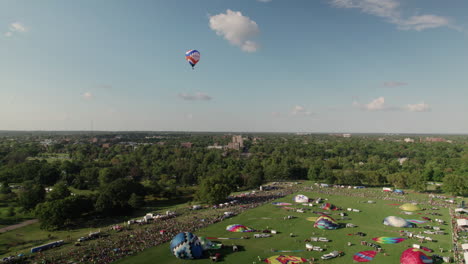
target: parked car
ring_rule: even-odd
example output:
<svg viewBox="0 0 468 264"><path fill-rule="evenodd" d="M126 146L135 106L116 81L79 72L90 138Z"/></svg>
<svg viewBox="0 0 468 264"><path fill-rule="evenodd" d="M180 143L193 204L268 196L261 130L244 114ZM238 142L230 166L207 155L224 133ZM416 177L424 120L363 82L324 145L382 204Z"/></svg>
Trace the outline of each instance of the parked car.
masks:
<svg viewBox="0 0 468 264"><path fill-rule="evenodd" d="M335 251L332 252L324 255L321 258L325 260L327 259L331 259L336 257L344 255L343 254L343 252Z"/></svg>

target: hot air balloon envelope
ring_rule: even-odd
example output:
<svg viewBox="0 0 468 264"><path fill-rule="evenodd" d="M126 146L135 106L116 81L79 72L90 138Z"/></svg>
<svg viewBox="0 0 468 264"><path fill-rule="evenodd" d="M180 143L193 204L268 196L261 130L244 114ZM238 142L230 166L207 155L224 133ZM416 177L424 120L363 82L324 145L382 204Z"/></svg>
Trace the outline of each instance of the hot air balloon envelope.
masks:
<svg viewBox="0 0 468 264"><path fill-rule="evenodd" d="M174 256L181 259L197 259L202 257L203 253L203 249L198 237L190 232L184 232L176 235L172 240L170 244L170 249Z"/></svg>
<svg viewBox="0 0 468 264"><path fill-rule="evenodd" d="M265 260L266 263L275 264L294 264L307 263L307 260L303 258L294 256L284 255L275 255L277 256L273 256L266 259Z"/></svg>
<svg viewBox="0 0 468 264"><path fill-rule="evenodd" d="M357 253L353 256L353 260L359 262L368 262L372 260L375 256L377 252L375 251L362 251Z"/></svg>
<svg viewBox="0 0 468 264"><path fill-rule="evenodd" d="M433 263L433 261L431 257L429 257L420 250L415 248L411 248L404 251L401 256L400 261L401 264L424 264Z"/></svg>
<svg viewBox="0 0 468 264"><path fill-rule="evenodd" d="M251 228L247 227L243 225L235 224L234 224L226 227L226 230L232 232L254 232L255 230Z"/></svg>
<svg viewBox="0 0 468 264"><path fill-rule="evenodd" d="M321 229L327 230L331 230L336 229L339 227L338 223L332 218L329 216L323 215L319 217L318 217L314 225L314 227Z"/></svg>
<svg viewBox="0 0 468 264"><path fill-rule="evenodd" d="M185 57L188 62L192 67L192 68L197 64L200 59L200 55L199 51L195 50L190 50L186 52Z"/></svg>
<svg viewBox="0 0 468 264"><path fill-rule="evenodd" d="M383 220L383 224L386 225L396 227L413 227L413 224L410 223L404 219L400 217L394 216L388 216Z"/></svg>

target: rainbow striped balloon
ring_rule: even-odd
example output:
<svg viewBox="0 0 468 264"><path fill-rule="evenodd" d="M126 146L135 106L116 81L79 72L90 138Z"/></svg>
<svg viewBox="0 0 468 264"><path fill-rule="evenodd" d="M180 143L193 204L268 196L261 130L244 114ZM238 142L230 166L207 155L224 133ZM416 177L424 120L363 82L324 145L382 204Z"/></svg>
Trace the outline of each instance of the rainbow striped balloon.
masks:
<svg viewBox="0 0 468 264"><path fill-rule="evenodd" d="M226 230L232 232L255 232L255 230L251 228L247 227L243 225L235 224L234 224L226 227Z"/></svg>
<svg viewBox="0 0 468 264"><path fill-rule="evenodd" d="M384 244L394 244L399 243L405 240L406 240L406 238L394 237L376 237L371 239L377 242L377 243Z"/></svg>

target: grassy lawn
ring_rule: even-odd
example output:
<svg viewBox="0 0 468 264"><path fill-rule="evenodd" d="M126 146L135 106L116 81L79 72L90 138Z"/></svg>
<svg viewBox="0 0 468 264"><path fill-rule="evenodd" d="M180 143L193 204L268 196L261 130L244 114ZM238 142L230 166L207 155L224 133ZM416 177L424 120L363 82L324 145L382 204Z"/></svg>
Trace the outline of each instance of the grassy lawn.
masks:
<svg viewBox="0 0 468 264"><path fill-rule="evenodd" d="M301 192L311 198L327 198L329 202L345 209L349 207L361 210L363 212L347 212L349 220L340 220L339 211L332 212L332 216L341 224L352 223L359 226L355 228L343 228L336 230L321 230L313 227L313 222L306 221L306 217L318 216L311 211L324 211L315 206L304 213L290 212L269 204L247 211L242 214L198 231L196 235L201 236L238 238L246 234L252 237L254 235L247 233L230 233L225 230L226 226L232 224L243 224L256 229L271 228L281 232L269 238L257 238L230 240L218 240L228 246L235 244L241 246L241 251L233 253L229 247L220 251L224 257L224 263L260 263L257 256L264 258L275 255L286 254L309 258L313 257L318 258L324 254L336 250L343 251L345 255L336 259L320 260L315 263L346 264L352 263L352 256L359 251L372 250L371 246L360 246L361 239L372 243L371 238L381 236L399 237L398 231L403 228L390 227L382 225L382 220L387 216L391 215L400 216L407 219L415 219L422 220L422 215L433 219L437 218L449 221L448 208L440 208L437 212L444 216L436 216L424 214L431 211L422 211L423 214L403 215L397 206L388 205L396 202L370 198L330 195L312 192ZM186 261L175 258L170 252L168 243L148 249L137 255L125 258L116 263L123 264L154 263L157 259L157 263L179 264L184 263L210 263L208 259ZM372 262L382 264L392 264L399 263L400 253L414 243L419 244L418 241L410 239L398 244L381 245L389 256L378 254ZM451 255L446 251L450 248L451 230L450 225L442 225L442 229L448 234L444 235L427 235L439 241L422 243L422 245L435 250L435 254L446 256ZM323 252L307 251L292 253L272 253L271 249L284 250L305 250L305 239L312 236L328 237L332 242L311 242L327 250ZM418 194L411 194L407 197L421 199L428 196ZM348 235L359 231L366 233L366 237ZM422 232L424 228L407 228L414 233ZM292 202L292 195L277 201ZM283 220L283 216L292 215L298 217L290 220ZM375 204L360 203L368 200L375 200ZM445 249L444 253L437 252L440 247ZM353 190L357 192L369 192L369 190ZM289 237L291 232L297 237ZM348 242L352 242L353 246L347 246ZM382 191L374 190L376 194ZM293 205L297 208L304 206ZM428 223L428 225L435 225L435 223Z"/></svg>
<svg viewBox="0 0 468 264"><path fill-rule="evenodd" d="M29 219L33 219L34 218L31 214L23 213L21 212L21 208L16 205L16 203L13 203L9 201L1 201L0 199L0 228L2 228L6 226L13 225L24 221ZM7 216L7 213L11 205L14 209L14 215L12 216Z"/></svg>
<svg viewBox="0 0 468 264"><path fill-rule="evenodd" d="M39 223L35 223L28 226L24 227L1 234L0 235L0 255L4 256L7 255L16 254L20 252L25 253L29 252L32 247L43 244L48 242L57 240L76 241L76 237L77 238L89 233L91 231L95 231L95 229L82 229L70 231L62 231L50 232L43 230L39 229Z"/></svg>

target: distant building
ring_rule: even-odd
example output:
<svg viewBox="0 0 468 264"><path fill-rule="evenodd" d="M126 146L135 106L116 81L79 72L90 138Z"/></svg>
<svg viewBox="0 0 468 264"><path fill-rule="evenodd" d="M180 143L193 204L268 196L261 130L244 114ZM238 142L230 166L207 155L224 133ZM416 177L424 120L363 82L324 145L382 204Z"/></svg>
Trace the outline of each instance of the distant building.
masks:
<svg viewBox="0 0 468 264"><path fill-rule="evenodd" d="M181 147L190 148L192 147L193 143L189 142L183 142L182 144L181 142Z"/></svg>
<svg viewBox="0 0 468 264"><path fill-rule="evenodd" d="M408 143L412 143L416 141L415 140L410 138L406 138L405 137L404 142Z"/></svg>
<svg viewBox="0 0 468 264"><path fill-rule="evenodd" d="M165 142L162 141L155 143L160 146L164 146L165 144Z"/></svg>
<svg viewBox="0 0 468 264"><path fill-rule="evenodd" d="M232 142L228 143L228 145L226 147L227 149L242 150L244 146L243 141L243 139L241 135L237 135L232 137Z"/></svg>
<svg viewBox="0 0 468 264"><path fill-rule="evenodd" d="M91 139L92 144L93 143L97 143L99 141L98 138L95 137Z"/></svg>
<svg viewBox="0 0 468 264"><path fill-rule="evenodd" d="M209 146L208 145L207 149L221 149L222 151L223 147L224 146L218 145L217 141L216 143L213 144L215 145Z"/></svg>
<svg viewBox="0 0 468 264"><path fill-rule="evenodd" d="M447 141L443 138L442 138L426 137L425 140L427 142L445 142Z"/></svg>
<svg viewBox="0 0 468 264"><path fill-rule="evenodd" d="M235 143L239 143L239 145L242 149L244 147L243 143L243 139L241 135L236 135L238 136L233 136L232 138L232 142Z"/></svg>
<svg viewBox="0 0 468 264"><path fill-rule="evenodd" d="M110 148L110 143L104 143L106 144L102 144L102 148Z"/></svg>
<svg viewBox="0 0 468 264"><path fill-rule="evenodd" d="M350 138L351 136L351 134L342 134L342 137L346 138Z"/></svg>

